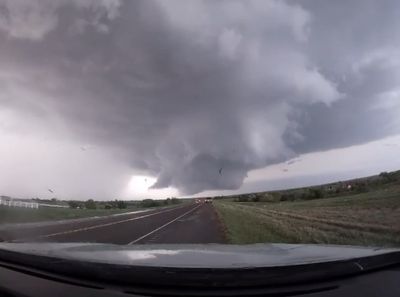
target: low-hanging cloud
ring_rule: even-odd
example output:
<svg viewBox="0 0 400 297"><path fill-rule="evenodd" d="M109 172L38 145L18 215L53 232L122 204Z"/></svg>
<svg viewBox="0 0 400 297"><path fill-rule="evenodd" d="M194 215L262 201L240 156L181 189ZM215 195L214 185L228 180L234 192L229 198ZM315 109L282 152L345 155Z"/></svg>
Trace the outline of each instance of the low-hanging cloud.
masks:
<svg viewBox="0 0 400 297"><path fill-rule="evenodd" d="M397 117L399 110L400 75L397 50L400 39L394 34L400 20L394 12L400 8L396 1L379 2L311 1L132 1L113 0L93 1L0 1L0 109L14 114L0 128L10 133L38 135L80 143L91 143L111 152L118 152L117 158L132 168L158 177L154 188L177 187L182 194L193 194L207 190L239 188L250 170L292 158L302 153L347 146L381 138L400 131ZM367 13L359 14L360 7Z"/></svg>

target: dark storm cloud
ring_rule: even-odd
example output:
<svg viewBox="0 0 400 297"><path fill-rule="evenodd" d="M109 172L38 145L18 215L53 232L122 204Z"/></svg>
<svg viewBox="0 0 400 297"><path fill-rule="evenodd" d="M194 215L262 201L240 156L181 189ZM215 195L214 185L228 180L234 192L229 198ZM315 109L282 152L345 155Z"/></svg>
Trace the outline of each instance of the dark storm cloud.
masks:
<svg viewBox="0 0 400 297"><path fill-rule="evenodd" d="M307 51L311 60L318 66L322 74L336 84L338 90L345 95L344 99L336 102L330 106L319 104L307 107L299 117L300 126L298 131L305 140L294 145L299 153L347 146L385 137L399 132L399 122L395 120L399 111L400 98L397 93L399 89L400 76L400 57L397 51L400 45L398 30L400 13L398 1L335 1L328 4L323 1L306 1L300 2L312 15L312 24ZM392 101L392 108L382 108L387 101ZM394 99L388 96L392 90L396 94Z"/></svg>
<svg viewBox="0 0 400 297"><path fill-rule="evenodd" d="M301 153L346 146L384 137L400 130L396 117L400 55L395 51L400 40L396 28L400 19L394 11L399 11L397 1L385 2L373 1L351 4L328 1L121 1L115 0L91 1L0 1L0 85L4 91L0 98L1 106L18 112L22 118L45 123L36 129L50 131L51 137L69 138L78 143L93 143L119 153L119 157L136 169L158 176L155 188L175 186L183 193L190 194L212 189L238 189L249 171L276 162L290 159ZM392 102L396 108L386 108L375 103L387 100ZM25 128L34 133L29 121Z"/></svg>

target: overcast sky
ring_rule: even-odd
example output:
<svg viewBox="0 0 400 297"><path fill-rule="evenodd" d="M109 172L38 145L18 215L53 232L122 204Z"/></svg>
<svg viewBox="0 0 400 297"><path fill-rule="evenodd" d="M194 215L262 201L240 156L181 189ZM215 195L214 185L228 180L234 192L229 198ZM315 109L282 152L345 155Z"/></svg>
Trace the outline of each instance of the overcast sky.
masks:
<svg viewBox="0 0 400 297"><path fill-rule="evenodd" d="M0 0L0 194L24 197L56 197L64 199L101 199L157 197L217 194L257 191L311 184L400 169L400 110L400 2L375 0L345 1L315 0L293 1L217 1L29 0Z"/></svg>

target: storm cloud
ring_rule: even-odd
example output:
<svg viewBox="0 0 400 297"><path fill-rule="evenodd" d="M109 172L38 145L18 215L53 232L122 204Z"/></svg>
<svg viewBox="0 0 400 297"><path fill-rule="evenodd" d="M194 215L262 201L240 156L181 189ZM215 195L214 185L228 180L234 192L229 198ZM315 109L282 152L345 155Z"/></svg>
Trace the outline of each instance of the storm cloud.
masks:
<svg viewBox="0 0 400 297"><path fill-rule="evenodd" d="M208 190L239 189L249 171L294 158L299 154L349 146L383 138L400 132L400 54L399 50L400 3L396 1L197 1L48 0L0 0L0 132L26 137L67 141L79 147L87 143L109 153L133 170L158 177L152 188L175 187L183 194L193 194Z"/></svg>

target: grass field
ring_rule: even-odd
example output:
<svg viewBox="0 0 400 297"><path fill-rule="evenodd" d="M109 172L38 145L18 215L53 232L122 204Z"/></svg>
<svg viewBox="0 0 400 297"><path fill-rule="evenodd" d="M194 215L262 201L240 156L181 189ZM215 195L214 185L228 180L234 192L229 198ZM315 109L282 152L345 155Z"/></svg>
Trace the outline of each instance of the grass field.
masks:
<svg viewBox="0 0 400 297"><path fill-rule="evenodd" d="M35 222L55 220L73 219L80 218L109 215L113 214L126 212L138 210L138 208L120 209L81 209L59 208L42 208L36 209L16 208L12 208L4 206L0 206L0 224L9 223L16 223Z"/></svg>
<svg viewBox="0 0 400 297"><path fill-rule="evenodd" d="M215 201L215 206L223 223L225 224L229 241L236 244L267 242L296 243L352 244L357 245L400 246L400 185L391 185L375 191L353 195L303 201L267 202L248 202L244 203L229 201L223 199Z"/></svg>

